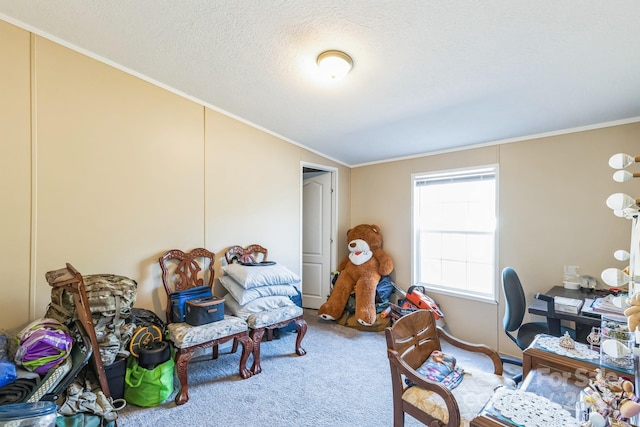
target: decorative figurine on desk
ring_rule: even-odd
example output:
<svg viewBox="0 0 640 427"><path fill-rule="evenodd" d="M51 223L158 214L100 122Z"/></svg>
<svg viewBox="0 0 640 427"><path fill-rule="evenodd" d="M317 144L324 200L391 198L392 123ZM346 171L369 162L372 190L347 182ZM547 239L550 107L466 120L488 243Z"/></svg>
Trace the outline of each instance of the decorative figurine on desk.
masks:
<svg viewBox="0 0 640 427"><path fill-rule="evenodd" d="M586 340L590 345L590 349L592 349L592 351L594 346L600 347L600 328L598 327L592 327L592 329L591 333L587 336Z"/></svg>
<svg viewBox="0 0 640 427"><path fill-rule="evenodd" d="M569 332L565 332L564 336L560 338L559 339L559 345L564 348L567 349L572 350L570 349L575 349L575 341L570 337Z"/></svg>

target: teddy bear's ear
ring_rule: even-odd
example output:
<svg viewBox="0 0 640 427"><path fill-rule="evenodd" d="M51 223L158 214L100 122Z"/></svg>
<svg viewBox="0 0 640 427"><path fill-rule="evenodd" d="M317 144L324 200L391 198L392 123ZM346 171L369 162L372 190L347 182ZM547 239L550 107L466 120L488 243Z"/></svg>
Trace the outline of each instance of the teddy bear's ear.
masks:
<svg viewBox="0 0 640 427"><path fill-rule="evenodd" d="M378 234L380 233L380 227L374 224L371 224L370 226L372 230L373 231Z"/></svg>

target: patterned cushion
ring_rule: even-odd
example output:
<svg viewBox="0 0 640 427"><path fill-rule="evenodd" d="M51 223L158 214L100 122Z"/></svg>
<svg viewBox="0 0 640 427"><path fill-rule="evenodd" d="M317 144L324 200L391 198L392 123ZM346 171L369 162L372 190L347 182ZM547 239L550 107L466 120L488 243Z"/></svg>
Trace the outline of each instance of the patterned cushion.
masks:
<svg viewBox="0 0 640 427"><path fill-rule="evenodd" d="M437 350L434 350L428 358L416 371L429 380L435 382L439 382L451 390L459 385L463 378L464 370L456 365L456 361L455 357ZM409 378L405 378L405 382L409 387L415 384Z"/></svg>
<svg viewBox="0 0 640 427"><path fill-rule="evenodd" d="M256 329L291 319L303 315L303 309L295 304L287 306L255 313L248 316L247 321L249 328Z"/></svg>
<svg viewBox="0 0 640 427"><path fill-rule="evenodd" d="M224 319L216 322L198 326L192 326L186 323L171 323L167 325L169 332L170 339L177 348L185 348L231 335L248 330L248 324L243 320L234 316L225 315Z"/></svg>
<svg viewBox="0 0 640 427"><path fill-rule="evenodd" d="M461 421L460 427L469 427L470 421L478 415L489 400L497 387L504 386L515 388L515 383L510 379L490 373L479 371L465 371L463 381L455 389L451 390L459 406ZM446 424L449 420L448 413L443 399L438 395L433 392L425 390L416 386L408 388L403 394L402 398L408 402Z"/></svg>

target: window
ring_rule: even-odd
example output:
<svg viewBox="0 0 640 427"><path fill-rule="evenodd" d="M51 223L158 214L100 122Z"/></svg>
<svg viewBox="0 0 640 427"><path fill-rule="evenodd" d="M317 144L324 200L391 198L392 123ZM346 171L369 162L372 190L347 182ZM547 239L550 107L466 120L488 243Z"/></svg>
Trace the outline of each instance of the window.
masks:
<svg viewBox="0 0 640 427"><path fill-rule="evenodd" d="M497 166L488 166L480 168L445 171L434 173L413 175L413 257L414 281L436 291L462 296L496 301L495 277L496 273L496 182Z"/></svg>

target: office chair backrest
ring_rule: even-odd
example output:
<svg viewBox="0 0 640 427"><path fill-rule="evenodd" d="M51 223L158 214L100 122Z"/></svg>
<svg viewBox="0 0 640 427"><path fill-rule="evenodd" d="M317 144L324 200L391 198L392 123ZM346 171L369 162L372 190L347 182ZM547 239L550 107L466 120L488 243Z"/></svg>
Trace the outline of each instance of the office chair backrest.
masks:
<svg viewBox="0 0 640 427"><path fill-rule="evenodd" d="M526 311L526 298L519 278L514 269L510 267L505 267L502 272L502 287L505 300L505 311L503 319L503 327L506 332L512 332L520 328Z"/></svg>

